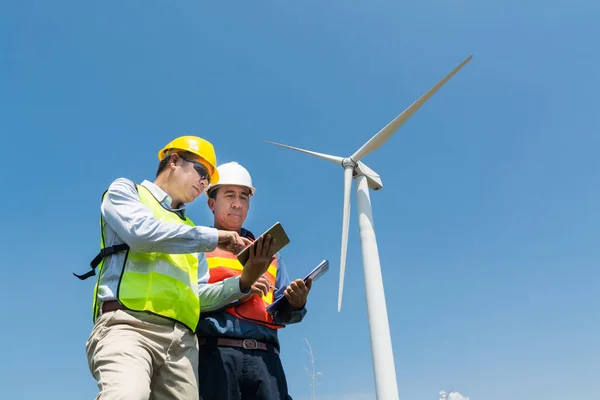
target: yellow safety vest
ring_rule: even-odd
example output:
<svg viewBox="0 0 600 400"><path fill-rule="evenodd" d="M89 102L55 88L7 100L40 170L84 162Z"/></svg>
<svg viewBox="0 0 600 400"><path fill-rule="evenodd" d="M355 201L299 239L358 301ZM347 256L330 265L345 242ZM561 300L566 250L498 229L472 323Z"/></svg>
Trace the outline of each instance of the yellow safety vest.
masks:
<svg viewBox="0 0 600 400"><path fill-rule="evenodd" d="M190 254L169 254L157 252L137 252L132 250L126 245L112 246L117 249L105 248L103 231L101 237L101 251L94 261L100 257L98 279L94 288L93 311L93 319L95 323L99 313L99 306L97 298L98 288L103 271L104 257L119 251L127 251L116 295L119 302L129 309L135 311L144 311L174 320L186 326L191 330L195 332L200 314L200 304L198 296L198 253ZM154 217L167 223L195 226L189 218L182 219L176 212L165 209L145 186L136 185L141 201L153 212Z"/></svg>

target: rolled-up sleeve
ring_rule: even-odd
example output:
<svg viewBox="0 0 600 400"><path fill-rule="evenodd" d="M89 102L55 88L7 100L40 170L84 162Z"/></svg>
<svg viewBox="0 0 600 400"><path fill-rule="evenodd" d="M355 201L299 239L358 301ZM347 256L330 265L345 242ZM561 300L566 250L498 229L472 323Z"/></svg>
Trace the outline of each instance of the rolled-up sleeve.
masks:
<svg viewBox="0 0 600 400"><path fill-rule="evenodd" d="M148 252L160 252L170 254L180 254L211 251L218 245L218 232L215 228L197 226L193 227L187 225L167 223L155 218L151 210L141 202L134 183L126 178L119 178L112 183L108 189L101 206L101 213L104 220L132 250Z"/></svg>

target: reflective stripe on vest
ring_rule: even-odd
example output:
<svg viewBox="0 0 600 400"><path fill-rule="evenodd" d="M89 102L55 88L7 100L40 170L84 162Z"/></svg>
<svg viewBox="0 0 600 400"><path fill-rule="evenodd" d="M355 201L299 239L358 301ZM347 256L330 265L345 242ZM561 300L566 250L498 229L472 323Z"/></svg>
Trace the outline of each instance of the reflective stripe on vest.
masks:
<svg viewBox="0 0 600 400"><path fill-rule="evenodd" d="M271 315L265 308L273 302L273 291L275 286L278 267L277 259L275 258L264 275L269 281L271 288L267 295L261 296L257 294L252 295L247 301L225 309L225 311L239 318L262 324L272 329L279 329L285 327L282 325L275 324ZM213 283L222 281L228 278L237 276L242 273L243 267L234 254L217 248L213 251L205 254L207 259L209 270L209 283Z"/></svg>
<svg viewBox="0 0 600 400"><path fill-rule="evenodd" d="M139 311L144 311L177 321L195 331L199 319L200 307L198 295L198 253L188 254L170 254L155 252L138 252L128 249L116 294L120 303L130 310ZM155 218L168 223L194 226L193 222L187 218L183 220L177 213L165 209L149 190L140 185L136 185L142 203L150 208ZM100 279L98 279L94 292L94 302L93 309L95 321L98 316L97 292ZM103 274L104 259L99 267L99 278ZM104 235L102 231L101 248L104 248Z"/></svg>

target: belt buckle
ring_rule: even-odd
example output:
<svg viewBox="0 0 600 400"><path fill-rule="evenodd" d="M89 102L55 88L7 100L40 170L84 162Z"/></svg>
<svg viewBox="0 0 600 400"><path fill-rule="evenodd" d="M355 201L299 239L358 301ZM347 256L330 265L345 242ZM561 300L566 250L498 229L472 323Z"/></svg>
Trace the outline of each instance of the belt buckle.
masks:
<svg viewBox="0 0 600 400"><path fill-rule="evenodd" d="M258 348L258 344L257 340L253 339L244 339L242 343L242 347L245 349L254 349ZM252 343L252 345L248 345L248 343Z"/></svg>

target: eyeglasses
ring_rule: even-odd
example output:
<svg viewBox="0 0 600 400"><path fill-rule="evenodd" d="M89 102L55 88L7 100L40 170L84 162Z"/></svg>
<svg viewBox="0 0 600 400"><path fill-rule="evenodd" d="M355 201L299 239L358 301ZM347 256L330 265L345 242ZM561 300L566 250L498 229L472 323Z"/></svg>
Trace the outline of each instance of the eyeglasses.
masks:
<svg viewBox="0 0 600 400"><path fill-rule="evenodd" d="M193 164L194 168L199 175L200 175L201 179L205 179L208 180L209 185L210 183L210 175L208 172L207 168L202 164L197 161L193 160L181 155L182 154L178 154L180 158L184 160Z"/></svg>

